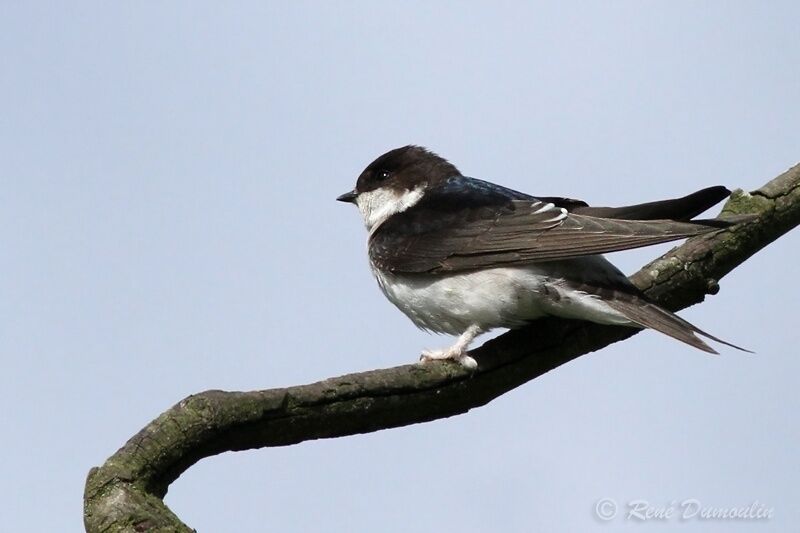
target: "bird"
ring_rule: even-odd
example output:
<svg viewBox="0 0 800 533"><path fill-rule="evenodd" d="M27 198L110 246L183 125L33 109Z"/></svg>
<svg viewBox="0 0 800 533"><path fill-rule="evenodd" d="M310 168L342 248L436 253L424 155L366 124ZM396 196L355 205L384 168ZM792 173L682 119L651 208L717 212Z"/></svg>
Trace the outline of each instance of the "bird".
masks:
<svg viewBox="0 0 800 533"><path fill-rule="evenodd" d="M594 207L581 200L560 197L534 196L476 178L464 176L453 164L423 146L408 145L388 151L369 164L357 178L355 188L339 196L336 200L357 205L366 227L370 268L384 296L422 330L458 336L449 348L421 351L421 363L450 359L473 371L478 365L467 351L477 336L496 328L520 328L541 317L550 316L638 328L651 328L710 354L718 354L701 336L743 351L750 351L711 335L652 301L602 254L652 245L722 230L746 219L739 217L691 220L731 194L725 186L708 187L685 197L621 207Z"/></svg>

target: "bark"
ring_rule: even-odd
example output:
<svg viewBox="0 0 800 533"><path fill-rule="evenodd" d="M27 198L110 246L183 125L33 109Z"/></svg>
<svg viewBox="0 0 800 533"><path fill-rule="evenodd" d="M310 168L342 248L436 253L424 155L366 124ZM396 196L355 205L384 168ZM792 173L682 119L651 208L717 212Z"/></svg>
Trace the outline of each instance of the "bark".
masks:
<svg viewBox="0 0 800 533"><path fill-rule="evenodd" d="M162 502L170 484L197 461L224 452L294 444L311 439L338 437L429 421L465 413L573 359L638 333L638 329L594 324L553 318L540 320L525 328L510 331L471 352L480 367L473 375L453 363L409 365L342 376L307 385L248 392L206 391L186 398L150 422L101 466L90 470L84 493L84 520L87 531L192 531ZM693 238L641 269L631 280L657 302L674 311L693 305L719 290L718 280L762 248L800 223L800 165L795 166L751 194L736 190L723 209L723 214L758 214L758 219L714 234Z"/></svg>

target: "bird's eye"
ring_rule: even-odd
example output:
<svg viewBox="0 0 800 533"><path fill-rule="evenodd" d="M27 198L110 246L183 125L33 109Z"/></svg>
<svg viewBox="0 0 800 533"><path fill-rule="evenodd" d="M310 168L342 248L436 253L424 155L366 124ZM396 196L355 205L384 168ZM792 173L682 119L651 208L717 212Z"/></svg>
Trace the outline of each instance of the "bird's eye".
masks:
<svg viewBox="0 0 800 533"><path fill-rule="evenodd" d="M382 181L388 179L390 175L390 172L386 170L379 170L375 173L375 177L378 181Z"/></svg>

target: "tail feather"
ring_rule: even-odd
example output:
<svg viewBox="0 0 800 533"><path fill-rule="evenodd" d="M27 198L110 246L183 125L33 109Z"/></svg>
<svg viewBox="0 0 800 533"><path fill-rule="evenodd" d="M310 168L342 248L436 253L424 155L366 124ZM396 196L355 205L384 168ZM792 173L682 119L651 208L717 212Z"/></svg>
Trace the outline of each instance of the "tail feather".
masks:
<svg viewBox="0 0 800 533"><path fill-rule="evenodd" d="M633 295L624 295L627 297L604 300L607 305L638 325L656 330L667 335L708 353L717 354L719 353L697 336L699 335L744 352L753 353L753 352L723 340L704 331L682 318L648 301Z"/></svg>

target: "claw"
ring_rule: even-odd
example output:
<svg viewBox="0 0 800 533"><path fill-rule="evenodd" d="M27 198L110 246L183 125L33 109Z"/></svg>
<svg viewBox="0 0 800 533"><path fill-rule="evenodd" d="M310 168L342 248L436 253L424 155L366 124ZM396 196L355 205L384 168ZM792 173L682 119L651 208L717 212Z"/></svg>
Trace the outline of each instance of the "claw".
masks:
<svg viewBox="0 0 800 533"><path fill-rule="evenodd" d="M432 361L450 360L458 363L465 368L474 372L478 365L475 359L463 352L449 349L447 350L427 350L423 351L420 357L420 361L423 365Z"/></svg>
<svg viewBox="0 0 800 533"><path fill-rule="evenodd" d="M457 362L465 368L471 371L477 370L477 363L474 358L467 355L467 349L472 340L482 331L476 324L466 329L461 335L456 343L449 348L441 350L424 350L420 356L420 360L422 364L437 360L452 360Z"/></svg>
<svg viewBox="0 0 800 533"><path fill-rule="evenodd" d="M477 369L478 365L475 359L468 355L465 354L458 360L461 365L468 370L473 371Z"/></svg>

